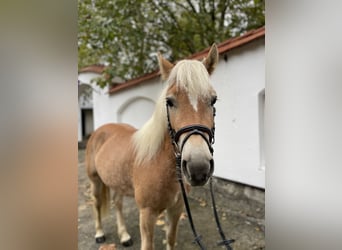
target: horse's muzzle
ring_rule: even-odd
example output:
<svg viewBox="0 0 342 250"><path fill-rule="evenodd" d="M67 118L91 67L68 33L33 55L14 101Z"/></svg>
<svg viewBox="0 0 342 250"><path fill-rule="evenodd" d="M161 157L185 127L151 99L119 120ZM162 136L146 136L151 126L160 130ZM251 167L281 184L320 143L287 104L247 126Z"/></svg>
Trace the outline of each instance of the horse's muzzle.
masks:
<svg viewBox="0 0 342 250"><path fill-rule="evenodd" d="M208 161L197 161L199 162L193 161L189 161L183 160L182 163L182 169L183 173L186 178L187 182L192 186L202 186L206 184L211 176L212 176L214 169L214 160L212 159Z"/></svg>

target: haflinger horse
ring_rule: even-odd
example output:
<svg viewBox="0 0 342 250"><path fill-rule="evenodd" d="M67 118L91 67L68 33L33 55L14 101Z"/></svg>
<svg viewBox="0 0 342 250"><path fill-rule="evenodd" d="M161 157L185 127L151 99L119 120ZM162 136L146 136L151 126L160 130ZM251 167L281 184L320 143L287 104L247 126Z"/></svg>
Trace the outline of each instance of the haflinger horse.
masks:
<svg viewBox="0 0 342 250"><path fill-rule="evenodd" d="M183 211L184 206L180 189L177 179L175 150L179 150L181 157L181 173L186 182L186 189L188 193L191 186L202 186L206 184L213 173L214 165L211 149L211 131L214 127L214 106L217 96L215 91L210 83L209 76L213 71L218 61L218 50L214 43L206 57L202 61L194 60L182 60L174 65L158 54L159 67L162 79L166 82L166 86L157 102L153 115L140 130L126 124L106 124L97 129L91 136L88 142L86 152L86 161L87 173L91 183L94 202L95 225L96 231L95 238L98 243L104 242L105 238L101 223L101 219L108 208L110 190L112 189L117 221L117 231L122 245L129 246L133 244L131 237L127 232L122 211L123 203L123 196L133 196L139 209L139 219L141 242L141 250L154 250L153 240L154 228L158 216L165 210L167 219L167 249L174 249L176 240L178 222ZM202 132L191 133L190 129L194 124L199 128L204 128ZM177 141L171 135L170 130L176 133Z"/></svg>

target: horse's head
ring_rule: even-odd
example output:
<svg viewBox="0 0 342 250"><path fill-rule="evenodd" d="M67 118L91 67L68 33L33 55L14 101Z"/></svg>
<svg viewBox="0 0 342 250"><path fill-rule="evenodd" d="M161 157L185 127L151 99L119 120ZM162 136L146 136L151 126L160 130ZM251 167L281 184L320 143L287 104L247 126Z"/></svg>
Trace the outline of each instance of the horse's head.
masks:
<svg viewBox="0 0 342 250"><path fill-rule="evenodd" d="M215 110L214 106L217 96L215 91L209 81L209 76L213 71L218 61L218 53L216 45L213 45L207 56L202 62L194 60L183 60L174 65L159 55L159 60L160 70L163 78L166 79L169 85L165 97L165 102L169 124L169 128L172 132L172 138L176 147L181 155L181 165L182 171L188 182L193 186L200 186L206 184L208 180L212 175L214 170L214 162L212 154L212 147L214 132L214 120Z"/></svg>

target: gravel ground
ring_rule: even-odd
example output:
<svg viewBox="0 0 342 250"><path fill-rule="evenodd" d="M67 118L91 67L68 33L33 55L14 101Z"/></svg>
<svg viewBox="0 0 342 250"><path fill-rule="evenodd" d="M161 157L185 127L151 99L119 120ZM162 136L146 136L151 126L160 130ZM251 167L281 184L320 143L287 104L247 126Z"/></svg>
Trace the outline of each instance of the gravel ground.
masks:
<svg viewBox="0 0 342 250"><path fill-rule="evenodd" d="M254 188L216 178L214 182L215 195L218 211L223 229L227 237L237 240L232 245L234 250L242 250L265 249L264 190ZM96 244L94 236L95 232L92 209L92 203L90 195L90 185L85 171L84 158L85 150L79 150L78 178L79 184L78 191L78 249L83 250L98 250L102 245ZM215 244L220 239L216 227L212 211L209 190L207 186L193 188L190 194L189 199L193 219L198 233L202 235L204 244L206 245L208 250L213 249L226 249ZM103 219L103 225L106 236L106 244L115 244L117 249L136 250L140 249L139 219L138 212L134 199L125 197L124 202L124 213L126 220L127 228L134 242L133 246L129 247L125 247L121 246L116 233L116 225L113 206L112 206L108 217ZM193 237L191 229L185 213L179 224L177 245L176 249L183 250L200 249L192 243ZM155 233L155 250L165 249L164 215L161 215L157 222Z"/></svg>

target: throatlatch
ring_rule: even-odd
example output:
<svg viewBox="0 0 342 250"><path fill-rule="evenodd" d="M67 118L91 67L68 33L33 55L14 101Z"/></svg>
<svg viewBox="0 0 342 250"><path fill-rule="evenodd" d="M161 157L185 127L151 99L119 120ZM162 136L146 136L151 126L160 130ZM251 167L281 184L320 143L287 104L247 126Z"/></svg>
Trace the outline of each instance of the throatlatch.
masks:
<svg viewBox="0 0 342 250"><path fill-rule="evenodd" d="M181 166L182 158L182 151L185 144L188 139L194 134L199 135L205 140L207 144L212 155L214 151L212 146L215 140L214 137L215 129L215 125L211 129L203 125L197 124L186 126L178 130L177 132L172 128L169 115L169 108L166 103L167 119L169 132L174 148L176 160L176 166L177 178L179 182L181 188L183 199L185 206L190 225L193 232L195 238L193 243L197 244L201 250L206 250L206 248L202 242L202 236L198 234L196 230L193 222L189 204L187 197L186 192L183 181ZM229 245L234 242L234 239L226 239L225 235L222 229L217 212L215 200L212 185L212 178L211 176L209 181L210 187L210 191L214 215L217 228L222 240L218 242L218 246L225 246L227 250L233 250L233 248ZM180 147L179 147L178 143L180 136L185 133L188 133L184 138ZM215 107L213 116L215 116ZM210 139L207 138L206 133Z"/></svg>

